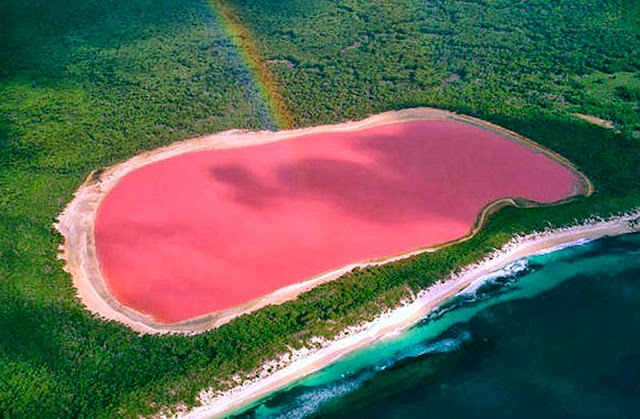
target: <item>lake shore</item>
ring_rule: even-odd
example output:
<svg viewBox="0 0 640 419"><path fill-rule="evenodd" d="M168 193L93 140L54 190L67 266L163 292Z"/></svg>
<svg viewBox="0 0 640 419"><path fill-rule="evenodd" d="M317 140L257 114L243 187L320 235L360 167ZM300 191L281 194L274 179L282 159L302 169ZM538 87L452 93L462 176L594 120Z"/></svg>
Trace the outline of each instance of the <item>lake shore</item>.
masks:
<svg viewBox="0 0 640 419"><path fill-rule="evenodd" d="M107 194L129 173L144 166L180 155L202 151L255 146L312 134L332 132L351 132L393 123L423 120L447 120L460 122L497 133L513 141L518 142L560 163L574 174L580 181L580 187L564 200L549 205L555 205L575 198L580 195L588 196L595 190L589 179L563 157L516 133L479 119L447 111L429 108L414 108L377 114L363 120L284 131L269 131L251 132L234 130L181 141L166 147L144 153L109 168L96 171L90 175L60 216L54 227L66 238L60 250L60 258L65 260L65 270L70 273L79 298L87 308L101 318L118 321L141 333L172 333L197 334L218 327L241 315L249 313L271 304L280 304L327 282L333 281L354 268L388 263L424 252L432 251L470 239L478 232L490 214L503 206L537 206L533 203L508 197L490 203L479 213L476 221L467 234L455 240L376 260L363 261L308 278L232 308L207 314L177 323L169 324L158 322L150 315L134 309L121 302L114 296L105 280L97 254L95 234L98 208Z"/></svg>
<svg viewBox="0 0 640 419"><path fill-rule="evenodd" d="M226 392L215 393L211 390L203 390L199 397L200 406L189 411L182 409L173 417L199 418L223 416L260 399L294 382L302 377L324 368L347 354L372 343L398 334L417 323L432 310L476 281L518 260L540 253L546 253L573 245L578 245L605 237L631 233L640 231L640 210L606 220L589 220L579 225L544 231L514 238L504 247L490 255L483 261L465 268L459 273L424 290L412 301L408 301L398 308L383 314L373 321L346 330L332 341L318 340L315 348L310 349L306 348L283 355L280 359L266 364L258 374L258 378L248 379Z"/></svg>

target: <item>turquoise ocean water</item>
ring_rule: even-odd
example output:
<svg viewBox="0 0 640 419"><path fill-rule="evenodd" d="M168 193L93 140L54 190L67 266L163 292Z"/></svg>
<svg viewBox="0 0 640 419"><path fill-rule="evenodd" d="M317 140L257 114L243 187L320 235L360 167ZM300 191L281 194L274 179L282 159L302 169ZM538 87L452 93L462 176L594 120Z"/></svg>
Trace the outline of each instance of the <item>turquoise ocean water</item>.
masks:
<svg viewBox="0 0 640 419"><path fill-rule="evenodd" d="M467 290L439 308L403 334L361 350L239 412L238 417L278 417L287 418L320 417L402 418L407 417L523 417L640 418L640 233L601 240L522 260Z"/></svg>

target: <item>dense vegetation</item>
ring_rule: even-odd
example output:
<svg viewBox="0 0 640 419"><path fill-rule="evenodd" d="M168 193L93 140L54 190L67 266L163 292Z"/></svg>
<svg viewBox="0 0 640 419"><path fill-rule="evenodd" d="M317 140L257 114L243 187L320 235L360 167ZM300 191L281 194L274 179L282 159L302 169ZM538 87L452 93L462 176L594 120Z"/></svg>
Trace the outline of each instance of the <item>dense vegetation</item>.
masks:
<svg viewBox="0 0 640 419"><path fill-rule="evenodd" d="M348 325L374 316L377 312L506 242L514 233L637 207L640 203L640 142L633 136L639 125L640 15L636 1L562 0L558 1L454 0L412 1L226 0L256 39L265 60L279 60L268 63L298 126L356 118L373 112L416 105L443 107L481 116L536 140L573 160L595 183L597 194L569 205L537 209L502 209L475 239L460 245L389 266L355 272L282 305L267 308L198 337L136 335L124 326L95 319L75 298L71 283L55 253L61 239L51 224L89 172L147 149L193 135L234 127L269 127L274 124L263 99L208 3L203 0L4 0L0 5L0 349L0 416L11 417L129 416L156 411L160 405L192 400L199 388L228 386L233 373L251 370L289 345L296 346L313 335L330 336ZM570 116L576 111L614 120L617 131L602 129Z"/></svg>
<svg viewBox="0 0 640 419"><path fill-rule="evenodd" d="M315 124L397 108L428 104L455 108L469 112L526 113L531 106L556 112L582 112L611 119L623 130L640 130L640 111L637 100L625 95L612 96L591 87L598 82L637 90L640 81L637 71L640 66L639 30L629 22L638 16L639 4L630 0L624 8L617 2L535 0L524 2L505 0L484 1L412 0L402 2L357 0L345 1L313 1L227 0L250 25L260 42L266 60L289 60L294 67L280 63L272 65L296 114L298 124Z"/></svg>

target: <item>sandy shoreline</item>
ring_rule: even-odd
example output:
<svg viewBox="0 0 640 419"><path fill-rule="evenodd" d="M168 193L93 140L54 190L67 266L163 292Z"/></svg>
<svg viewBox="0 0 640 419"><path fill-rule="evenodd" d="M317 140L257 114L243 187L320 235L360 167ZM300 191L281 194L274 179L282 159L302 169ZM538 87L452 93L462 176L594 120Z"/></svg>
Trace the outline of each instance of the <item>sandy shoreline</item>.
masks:
<svg viewBox="0 0 640 419"><path fill-rule="evenodd" d="M395 335L415 324L432 310L451 297L460 292L475 281L500 269L518 260L540 253L546 253L575 244L581 244L601 238L640 231L640 208L634 212L607 220L590 220L581 225L545 231L515 238L501 249L493 253L480 263L467 267L460 273L445 281L435 284L419 294L416 299L380 316L375 320L346 331L332 341L322 342L319 348L294 352L266 365L260 378L249 380L230 390L217 395L211 390L203 390L199 396L200 406L188 411L181 411L173 417L200 418L216 417L228 414L261 398L293 382L300 378L323 368L349 353L386 337ZM266 368L275 366L279 369L275 372L267 375Z"/></svg>
<svg viewBox="0 0 640 419"><path fill-rule="evenodd" d="M279 289L272 293L227 310L212 313L179 323L167 324L156 322L152 317L121 304L110 292L102 275L95 248L95 223L97 210L103 198L116 186L120 179L132 171L149 164L183 154L199 151L260 145L316 133L347 132L393 123L420 120L449 120L461 122L494 132L544 154L560 163L573 172L582 183L581 189L566 200L574 199L576 195L589 195L594 191L591 182L568 161L561 156L515 133L482 120L446 111L428 108L416 108L380 114L358 121L278 132L269 131L253 132L234 130L182 141L159 149L143 153L112 167L92 173L76 193L73 199L60 216L55 226L65 239L59 256L66 261L65 269L71 274L79 298L88 309L102 318L121 322L141 333L199 333L220 326L238 316L254 311L271 304L280 304L324 283L334 280L355 267L386 263L461 242L474 236L484 223L488 215L505 205L524 206L535 206L529 202L508 198L492 202L481 211L476 222L467 235L456 240L433 247L417 249L400 255L392 255L381 260L364 261L334 270L296 284Z"/></svg>

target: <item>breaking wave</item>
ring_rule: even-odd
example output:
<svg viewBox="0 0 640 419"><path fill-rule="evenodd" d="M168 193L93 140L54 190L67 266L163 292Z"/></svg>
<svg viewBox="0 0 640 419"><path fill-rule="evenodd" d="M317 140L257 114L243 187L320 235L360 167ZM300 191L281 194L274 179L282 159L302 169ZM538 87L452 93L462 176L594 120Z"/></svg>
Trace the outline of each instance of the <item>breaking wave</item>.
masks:
<svg viewBox="0 0 640 419"><path fill-rule="evenodd" d="M268 402L254 411L255 417L272 417L286 419L295 419L304 418L318 411L319 408L326 404L360 388L377 375L391 368L404 361L430 355L448 353L456 351L472 339L471 333L465 329L452 336L445 336L451 334L446 332L444 337L426 340L390 353L385 353L383 359L371 366L355 371L342 373L337 379L318 386L301 386L299 390L287 396L289 400L275 408L270 408Z"/></svg>
<svg viewBox="0 0 640 419"><path fill-rule="evenodd" d="M440 318L445 314L462 306L471 305L503 293L507 291L513 287L517 279L533 270L533 266L530 264L529 259L525 258L516 261L497 271L479 278L459 293L429 313L420 323L424 324Z"/></svg>
<svg viewBox="0 0 640 419"><path fill-rule="evenodd" d="M536 253L536 255L545 255L556 252L563 249L580 246L590 243L594 240L584 238L575 241L563 244L546 249Z"/></svg>

